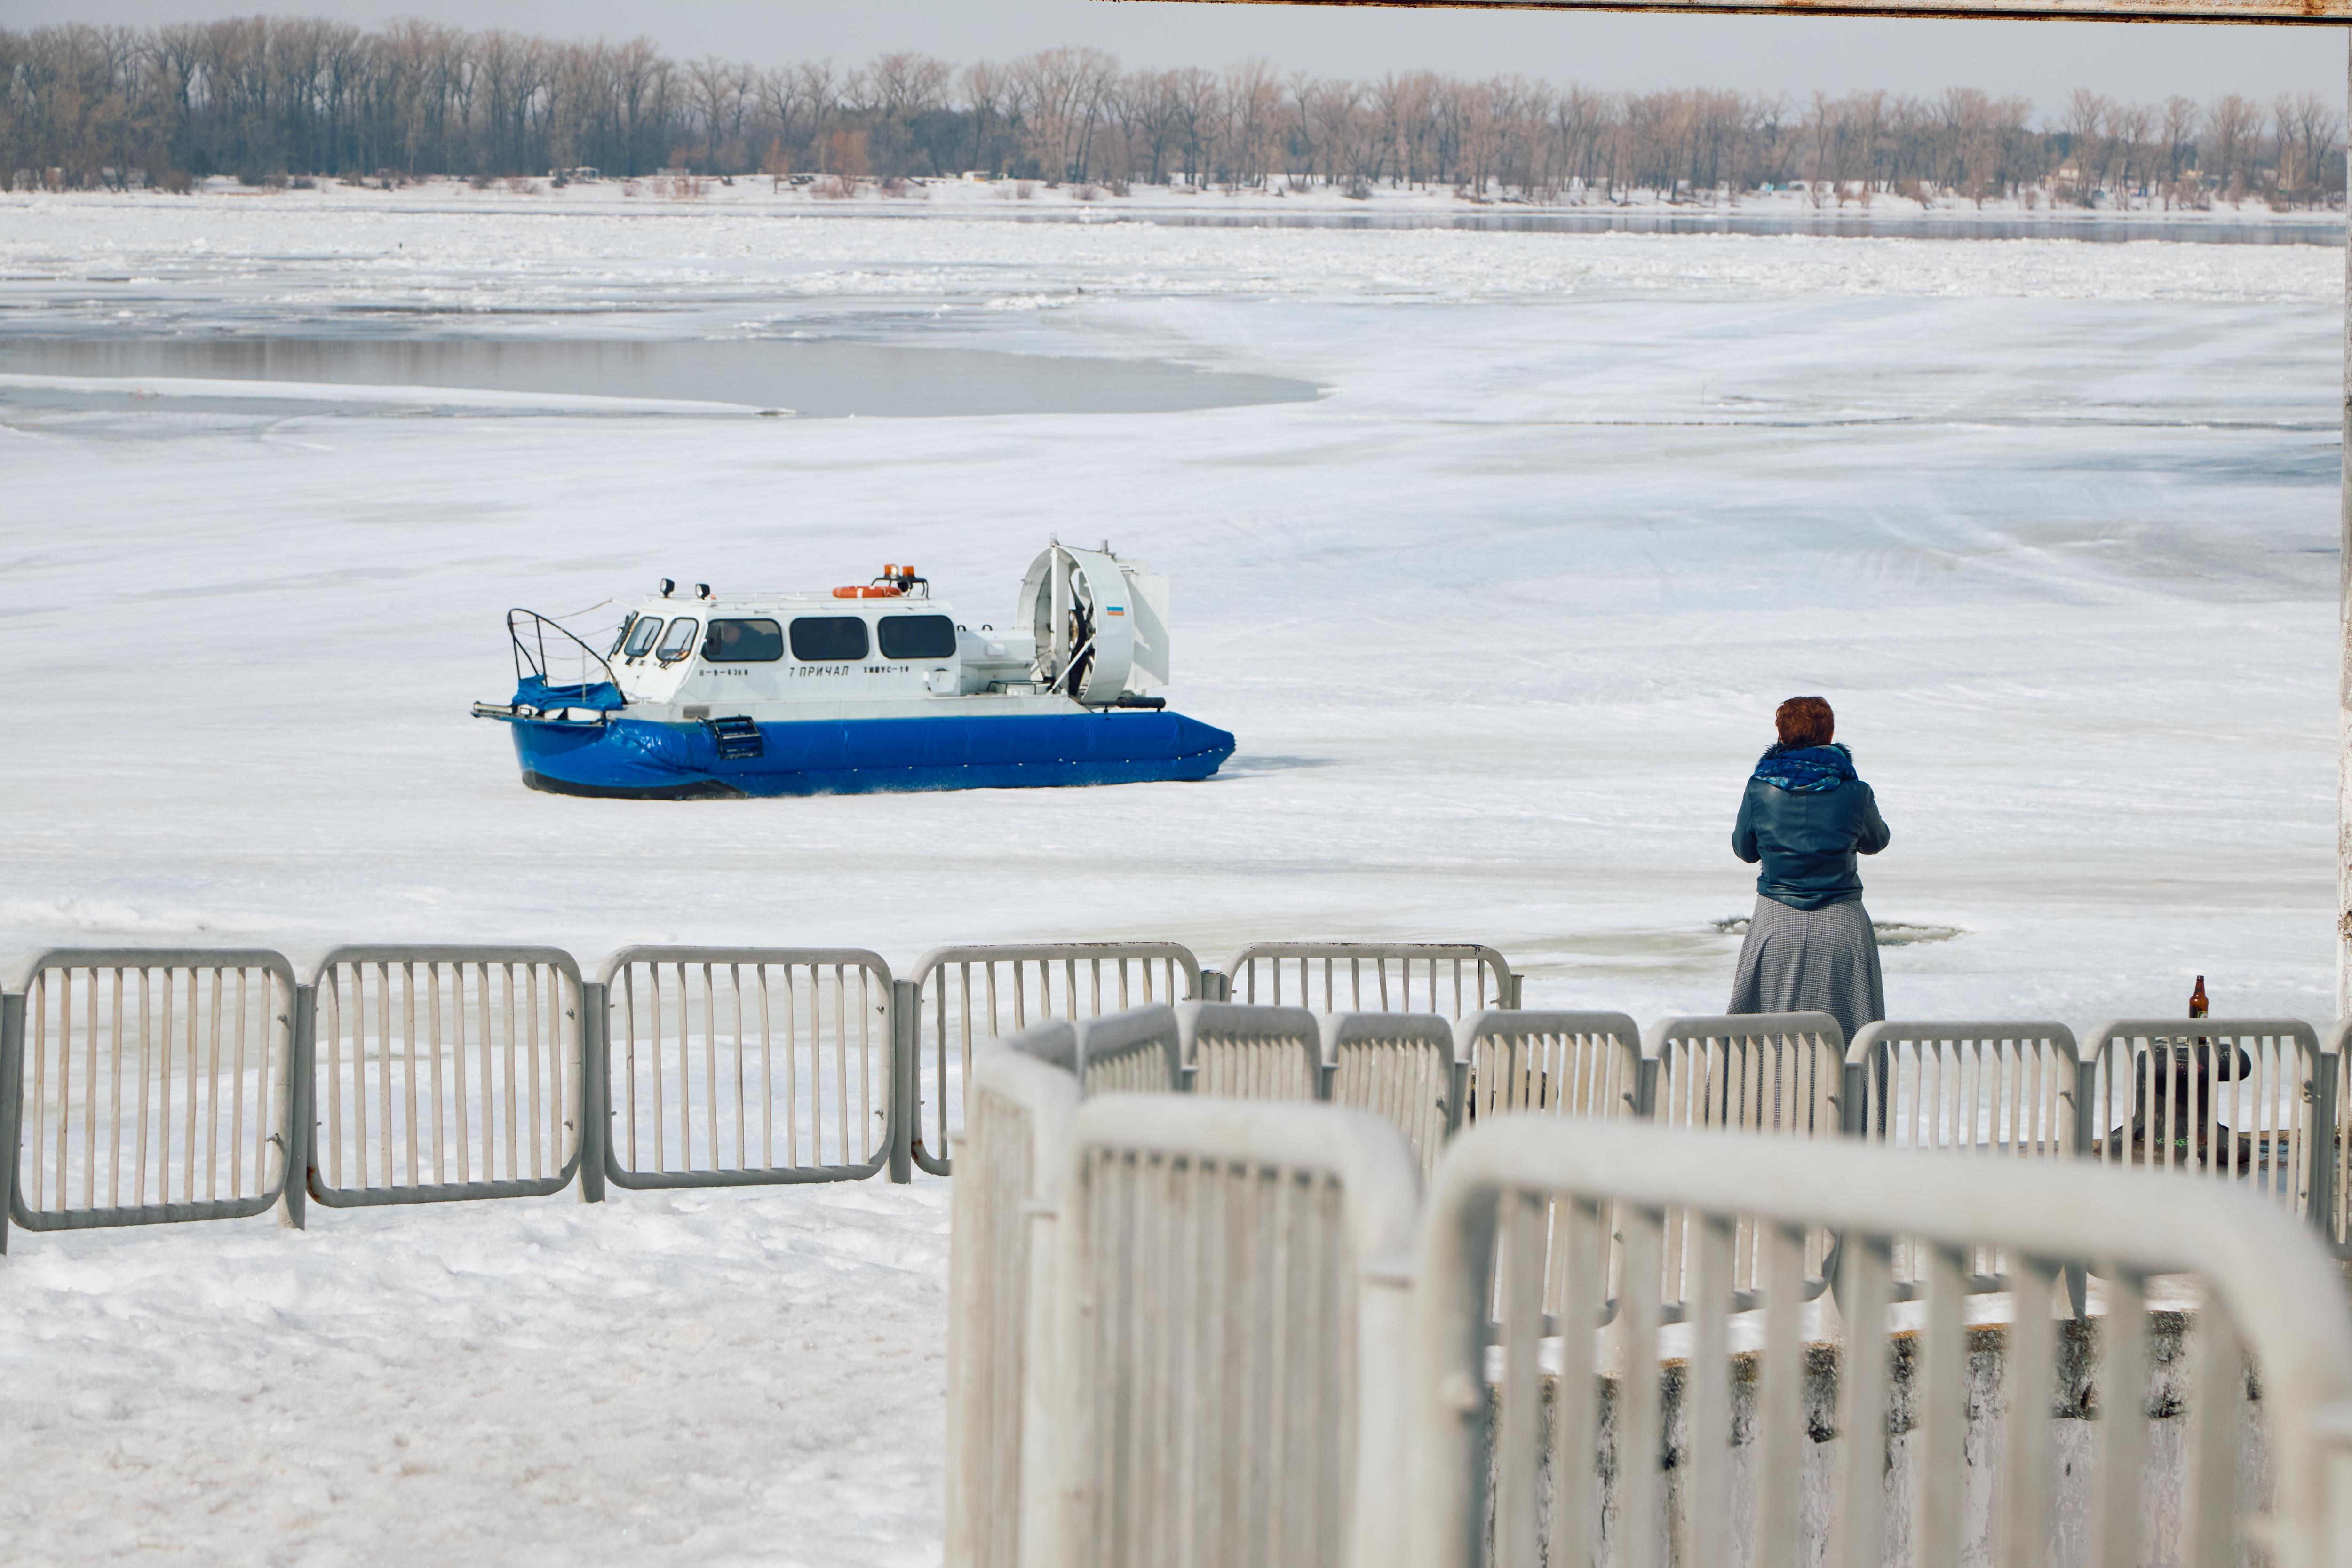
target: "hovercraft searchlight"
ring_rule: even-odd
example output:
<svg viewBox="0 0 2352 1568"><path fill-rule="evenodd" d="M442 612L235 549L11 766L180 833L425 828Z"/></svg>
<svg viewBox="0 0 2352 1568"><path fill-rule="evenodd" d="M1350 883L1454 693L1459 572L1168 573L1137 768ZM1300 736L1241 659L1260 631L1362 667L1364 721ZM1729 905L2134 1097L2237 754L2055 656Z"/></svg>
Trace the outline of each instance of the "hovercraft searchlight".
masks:
<svg viewBox="0 0 2352 1568"><path fill-rule="evenodd" d="M1150 691L1169 682L1168 579L1109 552L1073 549L1055 542L1035 559L1024 580L1011 627L967 626L909 566L890 565L870 584L822 591L677 595L671 581L626 614L609 651L601 654L550 618L520 608L508 614L519 685L510 704L476 703L473 715L509 724L526 786L555 793L604 798L680 800L904 790L1066 786L1208 779L1234 749L1233 735L1171 711Z"/></svg>

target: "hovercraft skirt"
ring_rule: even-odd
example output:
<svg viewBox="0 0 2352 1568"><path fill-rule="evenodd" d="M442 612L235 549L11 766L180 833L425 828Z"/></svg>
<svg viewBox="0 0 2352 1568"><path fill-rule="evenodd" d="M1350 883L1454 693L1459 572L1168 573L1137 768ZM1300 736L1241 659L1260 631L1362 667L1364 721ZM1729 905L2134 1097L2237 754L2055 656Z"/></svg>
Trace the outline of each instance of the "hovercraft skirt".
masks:
<svg viewBox="0 0 2352 1568"><path fill-rule="evenodd" d="M542 792L584 798L607 799L683 800L746 798L743 790L713 780L654 786L608 785L570 780L525 768L522 779L528 789Z"/></svg>
<svg viewBox="0 0 2352 1568"><path fill-rule="evenodd" d="M598 798L679 800L998 788L1029 788L1202 779L1213 775L1234 748L1232 735L1177 713L1120 712L805 721L759 724L757 756L738 744L722 747L710 727L619 718L597 727L519 720L511 726L526 784L536 790Z"/></svg>

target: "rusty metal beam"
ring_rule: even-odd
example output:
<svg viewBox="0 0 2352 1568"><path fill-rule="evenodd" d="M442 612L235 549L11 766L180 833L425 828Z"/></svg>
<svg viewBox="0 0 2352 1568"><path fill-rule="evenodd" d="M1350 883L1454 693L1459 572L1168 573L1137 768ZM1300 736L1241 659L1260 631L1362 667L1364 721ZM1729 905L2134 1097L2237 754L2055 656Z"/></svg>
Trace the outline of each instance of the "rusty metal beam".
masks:
<svg viewBox="0 0 2352 1568"><path fill-rule="evenodd" d="M2345 25L2352 22L2352 0L1212 0L1215 3L1433 9L1497 9L1954 19L2057 20L2238 25Z"/></svg>

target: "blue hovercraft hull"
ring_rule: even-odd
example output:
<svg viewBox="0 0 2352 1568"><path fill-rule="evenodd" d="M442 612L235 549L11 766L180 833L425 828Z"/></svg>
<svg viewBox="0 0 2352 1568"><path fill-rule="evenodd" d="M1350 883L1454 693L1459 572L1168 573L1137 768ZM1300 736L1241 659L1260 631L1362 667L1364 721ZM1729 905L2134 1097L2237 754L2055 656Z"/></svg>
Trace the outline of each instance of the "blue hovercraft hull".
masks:
<svg viewBox="0 0 2352 1568"><path fill-rule="evenodd" d="M1058 787L1207 779L1235 748L1232 734L1172 712L1129 712L805 721L759 724L760 756L722 758L718 739L708 726L620 718L598 727L519 719L510 724L526 785L539 790L584 797L684 800L994 788Z"/></svg>

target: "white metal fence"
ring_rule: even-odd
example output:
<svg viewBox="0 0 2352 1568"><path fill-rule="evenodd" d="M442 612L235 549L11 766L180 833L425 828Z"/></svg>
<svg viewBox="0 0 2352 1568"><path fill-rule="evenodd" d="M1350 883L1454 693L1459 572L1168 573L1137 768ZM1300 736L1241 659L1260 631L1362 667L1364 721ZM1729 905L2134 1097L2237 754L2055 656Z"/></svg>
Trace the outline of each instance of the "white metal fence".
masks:
<svg viewBox="0 0 2352 1568"><path fill-rule="evenodd" d="M1917 1159L1929 1145L1748 1136L1535 1113L1490 1116L1446 1148L1427 1208L1413 1218L1414 1163L1391 1125L1337 1107L1170 1095L1078 1097L1074 1050L1061 1040L983 1052L958 1197L957 1367L951 1369L950 1564L1350 1564L1364 1568L1830 1564L1833 1567L2265 1563L2300 1568L2352 1561L2352 1326L2326 1253L2274 1204L2218 1184L2052 1157ZM1836 1308L1810 1304L1806 1249L1821 1235L1840 1234ZM2000 1307L1967 1309L1969 1258L2013 1259ZM2069 1320L2061 1291L2095 1270L2088 1322ZM1411 1312L1410 1351L1383 1325ZM1763 1261L1743 1284L1743 1232ZM1414 1266L1396 1260L1405 1232L1419 1237ZM1668 1264L1679 1246L1692 1260L1680 1285ZM1039 1129L1068 1116L1061 1151ZM1055 1230L1058 1267L1033 1249Z"/></svg>
<svg viewBox="0 0 2352 1568"><path fill-rule="evenodd" d="M1318 1011L1425 1011L1457 1019L1492 1007L1516 1007L1519 997L1518 980L1503 954L1491 946L1469 943L1260 942L1244 945L1229 959L1223 973L1227 1000L1247 1005L1294 1006Z"/></svg>
<svg viewBox="0 0 2352 1568"><path fill-rule="evenodd" d="M1404 1136L1424 1175L1432 1168L1447 1138L1457 1130L1463 1118L1466 1066L1457 1060L1454 1026L1437 1014L1375 1013L1327 1014L1321 1020L1321 1049L1327 1082L1326 1096L1332 1103L1371 1112L1397 1128Z"/></svg>
<svg viewBox="0 0 2352 1568"><path fill-rule="evenodd" d="M1323 1059L1320 1026L1315 1015L1301 1009L1196 1001L1178 1009L1183 1061L1194 1093L1234 1098L1317 1100L1323 1095Z"/></svg>
<svg viewBox="0 0 2352 1568"><path fill-rule="evenodd" d="M919 999L914 1020L916 1119L912 1153L914 1163L931 1174L950 1174L946 1145L949 1131L961 1124L962 1090L975 1044L1058 1018L1072 1022L1146 1005L1197 999L1204 994L1199 962L1191 950L1173 942L1126 942L973 945L936 948L919 957L909 977Z"/></svg>
<svg viewBox="0 0 2352 1568"><path fill-rule="evenodd" d="M33 959L8 1010L9 1211L17 1226L43 1231L262 1214L278 1202L287 1181L296 978L283 956L264 951L58 949Z"/></svg>
<svg viewBox="0 0 2352 1568"><path fill-rule="evenodd" d="M2316 1224L2340 1256L2352 1255L2352 1073L2344 1069L2346 1051L2352 1043L2352 1018L2337 1023L2317 1064L2320 1087L2315 1098L2317 1115L2313 1140L2315 1152L2313 1207Z"/></svg>
<svg viewBox="0 0 2352 1568"><path fill-rule="evenodd" d="M1541 1118L1502 1118L1459 1139L1440 1168L1422 1235L1410 1471L1421 1490L1405 1560L1421 1568L1534 1568L1538 1563L1916 1564L2088 1563L2236 1564L2251 1551L2284 1568L2345 1562L2352 1538L2352 1330L2335 1270L2302 1228L2244 1192L2080 1162L1920 1160L1883 1148L1599 1124L1570 1136ZM1843 1232L1835 1406L1810 1408L1819 1338L1795 1285L1801 1236L1827 1227ZM1993 1381L1963 1313L1962 1255L1985 1247L2021 1259ZM1652 1280L1674 1215L1683 1215L1699 1252L1696 1312L1670 1351L1660 1298L1631 1282ZM1570 1307L1556 1337L1538 1312L1541 1283L1508 1260L1539 1256L1533 1233L1555 1207L1570 1209ZM1735 1321L1733 1235L1742 1224L1762 1230L1774 1258L1754 1321ZM2066 1262L2103 1270L2099 1333L2063 1331L2053 1301ZM1920 1244L1934 1260L1922 1307L1893 1306L1892 1246ZM2154 1364L2149 1309L2158 1291L2184 1318L2186 1375ZM1606 1237L1615 1231L1627 1257L1614 1322L1601 1333ZM1502 1344L1491 1344L1487 1306L1498 1252L1507 1270ZM2181 1420L2186 1438L2152 1437L2150 1385L2170 1391L2154 1414ZM1980 1422L2000 1414L1997 1448L1969 1429L1972 1406ZM2269 1473L2240 1484L2251 1451ZM2246 1402L2248 1358L2261 1398Z"/></svg>
<svg viewBox="0 0 2352 1568"><path fill-rule="evenodd" d="M1826 1013L1795 1013L1673 1019L1653 1025L1645 1043L1654 1079L1648 1118L1667 1126L1741 1131L1797 1139L1826 1139L1839 1135L1846 1051L1841 1026ZM1664 1300L1672 1315L1699 1290L1706 1237L1671 1216L1664 1240ZM1773 1232L1743 1220L1735 1229L1731 1244L1734 1289L1744 1297L1770 1289L1768 1276L1783 1262ZM1835 1237L1817 1228L1802 1239L1799 1267L1809 1297L1825 1291ZM1629 1251L1625 1268L1636 1267Z"/></svg>
<svg viewBox="0 0 2352 1568"><path fill-rule="evenodd" d="M1048 1521L1024 1519L1024 1495L1034 1508L1046 1489L1023 1484L1050 1462L1044 1446L1057 1415L1048 1396L1054 1354L1049 1312L1059 1255L1056 1228L1068 1123L1080 1100L1066 1022L1042 1027L1064 1038L1002 1043L982 1040L975 1049L963 1125L956 1142L949 1291L948 1390L949 1465L946 1485L946 1559L969 1568L1015 1568L1023 1560L1021 1542L1044 1538Z"/></svg>
<svg viewBox="0 0 2352 1568"><path fill-rule="evenodd" d="M572 958L559 950L535 947L346 946L326 955L309 986L311 1135L310 1195L331 1207L549 1194L569 1186L580 1163L583 1073L581 977Z"/></svg>
<svg viewBox="0 0 2352 1568"><path fill-rule="evenodd" d="M1402 1132L1426 1167L1462 1125L1519 1112L1885 1141L1896 1147L2153 1166L2252 1186L2352 1252L2352 1145L2345 1138L2344 1029L2325 1044L2296 1020L2129 1020L2104 1026L2077 1050L2063 1025L2044 1021L1885 1023L1842 1051L1832 1020L1817 1015L1667 1019L1640 1047L1626 1016L1481 1008L1454 1021L1451 1061L1433 1017L1517 983L1495 949L1469 944L1257 944L1235 955L1242 994L1336 1004L1333 1011L1212 1001L1232 988L1175 943L974 946L934 950L906 982L865 949L627 948L588 982L555 948L338 948L304 985L278 954L257 950L69 950L44 956L0 1005L0 1174L16 1226L49 1229L257 1214L278 1203L299 1227L309 1198L341 1206L579 1191L594 1202L605 1187L848 1180L950 1169L941 1139L961 1108L963 1056L975 1043L1055 1019L1088 1089L1172 1088L1222 1096L1334 1100L1374 1110ZM1832 1237L1809 1247L1810 1289L1821 1289ZM1743 1240L1742 1274L1758 1290L1765 1259ZM1970 1275L1986 1291L2004 1270L1988 1256ZM1687 1248L1668 1247L1669 1273L1687 1266Z"/></svg>
<svg viewBox="0 0 2352 1568"><path fill-rule="evenodd" d="M1404 1503L1388 1467L1402 1411L1392 1374L1404 1356L1406 1258L1418 1197L1414 1164L1396 1131L1380 1119L1341 1108L1116 1094L1087 1102L1072 1120L1062 1206L1057 1409L1058 1548L1035 1559L1081 1568L1191 1564L1221 1568L1340 1568L1394 1535Z"/></svg>
<svg viewBox="0 0 2352 1568"><path fill-rule="evenodd" d="M1826 1013L1793 1013L1671 1019L1651 1026L1644 1053L1655 1062L1656 1086L1650 1116L1668 1125L1732 1128L1799 1137L1830 1138L1841 1131L1837 1103L1843 1087L1845 1043L1840 1025Z"/></svg>
<svg viewBox="0 0 2352 1568"><path fill-rule="evenodd" d="M1614 1012L1487 1009L1457 1025L1457 1049L1467 1068L1470 1120L1524 1111L1587 1118L1613 1119L1647 1114L1641 1030L1629 1016Z"/></svg>
<svg viewBox="0 0 2352 1568"><path fill-rule="evenodd" d="M2198 1173L2257 1187L2295 1215L2312 1214L2314 1176L2333 1160L2315 1160L2322 1075L2315 1031L2299 1019L2119 1019L2102 1024L2084 1041L2091 1068L2086 1151L2103 1163Z"/></svg>
<svg viewBox="0 0 2352 1568"><path fill-rule="evenodd" d="M1183 1088L1181 1029L1176 1009L1164 1004L1153 1004L1070 1025L1078 1077L1086 1094L1111 1092L1176 1092Z"/></svg>
<svg viewBox="0 0 2352 1568"><path fill-rule="evenodd" d="M616 1186L637 1188L855 1179L874 1174L888 1161L898 1124L899 1052L891 1038L891 973L882 958L866 950L636 946L614 954L600 975L605 1005L604 1093L609 1113L606 1175Z"/></svg>
<svg viewBox="0 0 2352 1568"><path fill-rule="evenodd" d="M1499 1009L1463 1020L1456 1031L1467 1070L1470 1121L1476 1123L1520 1113L1608 1121L1648 1116L1654 1082L1654 1064L1643 1058L1639 1028L1623 1013ZM1532 1244L1541 1249L1540 1273L1545 1282L1538 1308L1554 1325L1568 1308L1571 1213L1559 1207L1547 1217ZM1490 1306L1498 1317L1503 1303L1498 1293Z"/></svg>
<svg viewBox="0 0 2352 1568"><path fill-rule="evenodd" d="M1989 1020L1937 1022L1877 1021L1861 1030L1847 1050L1846 1130L1894 1147L1953 1151L2025 1158L2070 1157L2082 1141L2079 1110L2083 1060L2071 1029L2052 1020Z"/></svg>
<svg viewBox="0 0 2352 1568"><path fill-rule="evenodd" d="M2072 1160L2084 1149L2088 1120L2082 1113L2089 1089L2087 1067L2071 1029L2053 1020L1973 1020L1932 1022L1886 1021L1865 1025L1848 1048L1843 1110L1848 1133L1891 1148L2030 1160ZM1963 1260L1969 1290L1987 1294L2003 1290L2012 1261L1995 1249L1975 1249ZM1897 1243L1894 1252L1897 1297L1909 1300L1927 1278L1934 1259L1916 1243ZM2065 1274L2068 1297L2078 1317L2084 1311L2086 1283L2079 1268Z"/></svg>

